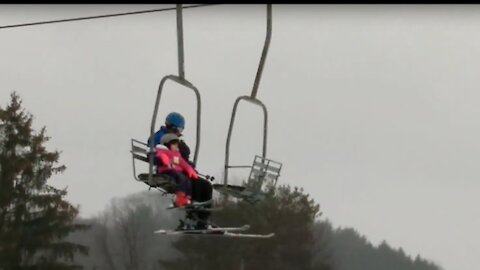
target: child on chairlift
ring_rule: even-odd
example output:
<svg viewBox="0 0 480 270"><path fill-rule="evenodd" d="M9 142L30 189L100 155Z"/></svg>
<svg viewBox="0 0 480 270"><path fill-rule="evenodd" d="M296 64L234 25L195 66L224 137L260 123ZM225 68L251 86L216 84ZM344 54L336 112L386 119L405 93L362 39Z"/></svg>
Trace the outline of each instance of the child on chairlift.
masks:
<svg viewBox="0 0 480 270"><path fill-rule="evenodd" d="M175 134L169 133L162 136L160 143L157 147L156 152L156 157L160 160L161 166L156 167L159 174L166 174L172 176L175 180L177 187L174 205L178 207L186 206L191 204L192 188L191 180L198 180L198 175L194 169L183 159L179 151L180 138Z"/></svg>

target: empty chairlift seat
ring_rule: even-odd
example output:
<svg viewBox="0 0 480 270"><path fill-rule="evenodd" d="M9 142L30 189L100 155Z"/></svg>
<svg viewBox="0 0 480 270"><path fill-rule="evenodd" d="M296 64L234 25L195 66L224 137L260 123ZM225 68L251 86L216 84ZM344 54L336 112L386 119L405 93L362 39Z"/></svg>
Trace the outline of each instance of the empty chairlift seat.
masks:
<svg viewBox="0 0 480 270"><path fill-rule="evenodd" d="M218 191L225 194L254 203L260 200L264 197L264 192L267 187L271 186L275 186L280 175L282 164L273 160L256 155L252 164L249 176L246 182L246 185L241 186L228 184L226 187L224 184L214 184L213 187ZM238 167L244 167L243 165Z"/></svg>

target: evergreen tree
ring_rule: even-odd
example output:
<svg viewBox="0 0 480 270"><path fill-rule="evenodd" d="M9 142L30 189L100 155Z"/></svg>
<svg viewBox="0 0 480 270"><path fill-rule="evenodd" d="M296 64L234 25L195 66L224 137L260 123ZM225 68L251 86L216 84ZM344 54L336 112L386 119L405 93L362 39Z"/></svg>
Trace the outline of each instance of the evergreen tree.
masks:
<svg viewBox="0 0 480 270"><path fill-rule="evenodd" d="M382 241L376 248L365 236L360 235L357 231L352 228L338 228L330 231L333 257L335 262L335 268L338 270L381 270L385 269L400 270L441 270L439 266L418 256L414 260L405 254L402 248L396 250L389 246L386 241Z"/></svg>
<svg viewBox="0 0 480 270"><path fill-rule="evenodd" d="M87 225L75 224L74 220L79 210L64 199L68 191L55 188L47 184L47 180L54 174L63 172L66 166L58 165L59 151L49 152L43 144L50 139L45 134L45 126L38 132L34 131L32 127L33 116L22 108L20 97L15 93L11 93L11 103L4 109L0 107L0 269L4 270L17 269L78 269L82 267L71 262L75 253L87 254L87 248L81 245L65 241L65 237L74 231L88 229Z"/></svg>

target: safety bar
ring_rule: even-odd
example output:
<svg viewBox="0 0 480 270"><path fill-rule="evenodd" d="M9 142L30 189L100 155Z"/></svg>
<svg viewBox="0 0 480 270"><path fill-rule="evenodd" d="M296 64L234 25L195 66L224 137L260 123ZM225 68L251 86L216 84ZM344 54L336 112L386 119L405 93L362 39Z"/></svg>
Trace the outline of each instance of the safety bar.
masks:
<svg viewBox="0 0 480 270"><path fill-rule="evenodd" d="M238 165L234 166L228 166L228 168L250 168L253 166L249 165Z"/></svg>
<svg viewBox="0 0 480 270"><path fill-rule="evenodd" d="M258 184L258 189L262 188L264 181L270 179L273 185L276 186L277 179L280 175L280 172L282 168L282 163L271 160L257 155L254 159L252 167L249 178L249 180L253 180L260 176L260 180Z"/></svg>

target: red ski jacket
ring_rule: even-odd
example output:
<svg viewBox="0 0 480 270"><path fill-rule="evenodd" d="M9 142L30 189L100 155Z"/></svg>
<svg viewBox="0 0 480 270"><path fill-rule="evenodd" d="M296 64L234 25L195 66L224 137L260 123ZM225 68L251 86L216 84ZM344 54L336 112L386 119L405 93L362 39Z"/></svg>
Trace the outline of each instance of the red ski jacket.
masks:
<svg viewBox="0 0 480 270"><path fill-rule="evenodd" d="M156 157L160 160L162 165L158 167L158 173L163 173L167 171L172 170L179 172L184 172L189 178L194 179L198 179L198 175L194 169L184 160L179 152L170 150L165 147L156 148Z"/></svg>

